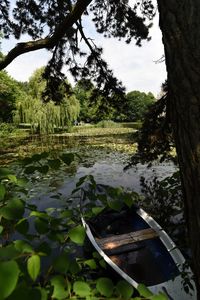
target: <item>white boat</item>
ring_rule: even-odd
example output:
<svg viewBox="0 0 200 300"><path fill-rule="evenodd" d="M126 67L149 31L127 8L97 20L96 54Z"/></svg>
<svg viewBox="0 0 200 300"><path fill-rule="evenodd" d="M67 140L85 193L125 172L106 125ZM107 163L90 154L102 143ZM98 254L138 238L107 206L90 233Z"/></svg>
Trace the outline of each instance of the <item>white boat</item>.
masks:
<svg viewBox="0 0 200 300"><path fill-rule="evenodd" d="M112 267L115 271L135 288L137 289L140 283L144 284L151 291L156 294L160 292L165 293L170 300L197 300L195 285L192 279L193 274L189 266L186 265L185 259L180 251L172 240L156 221L141 208L134 207L118 212L108 211L86 221L82 214L82 222L88 237L94 247L104 259L106 263ZM182 271L186 272L194 288L186 292L184 285L184 279L181 275Z"/></svg>

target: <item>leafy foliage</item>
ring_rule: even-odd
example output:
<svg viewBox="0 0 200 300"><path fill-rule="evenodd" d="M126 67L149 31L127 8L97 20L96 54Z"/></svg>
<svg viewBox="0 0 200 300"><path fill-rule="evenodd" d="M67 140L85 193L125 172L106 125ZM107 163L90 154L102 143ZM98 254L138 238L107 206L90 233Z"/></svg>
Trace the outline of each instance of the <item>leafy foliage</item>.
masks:
<svg viewBox="0 0 200 300"><path fill-rule="evenodd" d="M0 283L1 299L7 299L12 300L17 299L41 299L45 300L52 298L60 300L69 298L84 299L104 299L112 297L116 299L134 299L135 293L132 287L122 280L117 283L106 277L94 278L94 272L99 273L100 268L105 268L105 264L96 252L90 254L91 256L86 258L77 250L77 245L83 244L85 237L85 233L84 229L80 223L80 213L76 206L70 208L66 202L66 207L43 210L40 211L37 207L28 201L27 180L35 180L39 173L44 174L44 165L49 167L45 171L55 169L63 163L69 164L73 162L75 155L67 154L56 159L56 162L52 163L48 153L35 154L32 158L27 158L23 161L24 169L24 178L17 177L12 171L7 168L0 168L0 182L1 186L0 215L1 221L0 236L1 240L0 255ZM88 215L95 215L101 212L95 205L95 198L101 200L103 206L110 206L106 196L96 195L95 192L96 183L93 177L89 175L80 179L73 194L74 196L81 191L84 184L87 187L85 192L91 201L87 211ZM108 198L116 202L118 197L126 202L129 197L128 206L138 197L135 193L131 202L131 196L119 189L107 187ZM12 213L12 218L3 212L10 209ZM135 299L143 299L142 294ZM114 205L113 209L118 209L118 205ZM91 206L97 209L90 210ZM56 246L56 253L53 252ZM156 299L165 299L160 297ZM47 162L51 162L49 166Z"/></svg>

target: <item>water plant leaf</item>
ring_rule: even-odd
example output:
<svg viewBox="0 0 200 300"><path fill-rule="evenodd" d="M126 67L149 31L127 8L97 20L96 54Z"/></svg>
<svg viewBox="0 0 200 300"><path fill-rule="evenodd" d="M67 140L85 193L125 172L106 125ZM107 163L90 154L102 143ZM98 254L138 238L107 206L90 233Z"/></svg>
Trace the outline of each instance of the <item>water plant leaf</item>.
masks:
<svg viewBox="0 0 200 300"><path fill-rule="evenodd" d="M60 300L64 299L69 295L68 290L66 290L67 286L67 283L65 279L60 275L55 275L51 280L51 284L53 287L53 291L52 298L54 298Z"/></svg>
<svg viewBox="0 0 200 300"><path fill-rule="evenodd" d="M7 177L11 182L16 183L17 183L17 177L15 175L9 174Z"/></svg>
<svg viewBox="0 0 200 300"><path fill-rule="evenodd" d="M37 255L35 254L33 255L28 259L27 264L27 269L29 274L33 281L35 281L39 274L40 270L40 257Z"/></svg>
<svg viewBox="0 0 200 300"><path fill-rule="evenodd" d="M8 168L0 168L0 178L3 178L8 176L9 174L13 174L13 172Z"/></svg>
<svg viewBox="0 0 200 300"><path fill-rule="evenodd" d="M37 167L35 166L29 166L25 168L24 171L25 174L33 174L37 169Z"/></svg>
<svg viewBox="0 0 200 300"><path fill-rule="evenodd" d="M118 292L120 296L121 294L121 298L125 299L123 300L130 299L132 294L133 294L133 288L129 283L124 280L121 280L117 283L116 288Z"/></svg>
<svg viewBox="0 0 200 300"><path fill-rule="evenodd" d="M59 169L61 165L61 161L59 159L55 159L53 160L48 160L48 164L50 167L51 168L55 170L58 170Z"/></svg>
<svg viewBox="0 0 200 300"><path fill-rule="evenodd" d="M168 298L165 294L161 293L157 294L159 295L153 295L151 298L151 300L168 300Z"/></svg>
<svg viewBox="0 0 200 300"><path fill-rule="evenodd" d="M140 295L144 297L148 297L146 298L153 296L153 293L143 284L139 284L137 289Z"/></svg>
<svg viewBox="0 0 200 300"><path fill-rule="evenodd" d="M39 234L44 234L48 232L49 230L48 226L48 222L45 220L40 218L36 218L34 223L35 227L35 228Z"/></svg>
<svg viewBox="0 0 200 300"><path fill-rule="evenodd" d="M13 199L9 200L8 204L0 209L0 216L1 216L8 220L20 219L23 216L24 212L24 202L19 199Z"/></svg>
<svg viewBox="0 0 200 300"><path fill-rule="evenodd" d="M47 174L49 170L49 166L47 165L42 165L44 166L37 167L36 170L42 174Z"/></svg>
<svg viewBox="0 0 200 300"><path fill-rule="evenodd" d="M23 218L19 220L16 225L15 228L18 232L22 234L26 234L28 232L29 228L29 223L26 218Z"/></svg>
<svg viewBox="0 0 200 300"><path fill-rule="evenodd" d="M72 153L65 153L60 156L60 157L63 162L68 165L70 165L74 160L74 156L76 156Z"/></svg>
<svg viewBox="0 0 200 300"><path fill-rule="evenodd" d="M109 297L111 297L113 293L114 287L112 280L108 278L104 277L97 279L96 287L99 292L104 296Z"/></svg>
<svg viewBox="0 0 200 300"><path fill-rule="evenodd" d="M17 284L18 279L20 271L18 265L15 261L11 260L12 261L0 262L0 295L1 299L7 298L14 290Z"/></svg>
<svg viewBox="0 0 200 300"><path fill-rule="evenodd" d="M75 294L81 297L85 297L90 295L91 291L91 289L89 285L85 282L80 281L76 281L73 286L73 290Z"/></svg>
<svg viewBox="0 0 200 300"><path fill-rule="evenodd" d="M85 235L86 235L84 227L80 225L79 225L75 227L70 230L69 230L68 234L71 240L76 243L80 245L83 245L85 239Z"/></svg>
<svg viewBox="0 0 200 300"><path fill-rule="evenodd" d="M6 193L6 189L4 185L2 184L0 184L0 200L1 202L4 198Z"/></svg>

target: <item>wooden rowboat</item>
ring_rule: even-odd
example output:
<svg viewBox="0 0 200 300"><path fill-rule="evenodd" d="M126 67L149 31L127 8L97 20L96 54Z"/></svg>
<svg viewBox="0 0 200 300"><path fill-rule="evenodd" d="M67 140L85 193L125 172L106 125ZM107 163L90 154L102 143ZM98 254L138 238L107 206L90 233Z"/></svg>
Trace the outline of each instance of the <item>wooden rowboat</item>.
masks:
<svg viewBox="0 0 200 300"><path fill-rule="evenodd" d="M82 222L88 237L94 247L104 259L113 269L136 289L140 283L145 284L153 293L157 293L161 292L165 293L170 300L187 300L196 299L196 290L189 289L189 294L185 291L183 282L182 271L187 272L190 282L192 282L192 271L186 264L185 259L179 250L171 239L158 223L142 209L134 207L130 209L118 212L108 211L99 215L88 221L82 215Z"/></svg>

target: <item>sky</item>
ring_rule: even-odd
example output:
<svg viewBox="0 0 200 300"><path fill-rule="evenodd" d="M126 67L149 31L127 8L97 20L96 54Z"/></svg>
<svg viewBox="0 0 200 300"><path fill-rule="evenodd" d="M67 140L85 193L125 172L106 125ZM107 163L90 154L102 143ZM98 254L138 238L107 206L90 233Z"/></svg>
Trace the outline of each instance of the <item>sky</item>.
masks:
<svg viewBox="0 0 200 300"><path fill-rule="evenodd" d="M114 71L114 75L120 80L126 88L127 92L135 90L138 90L142 92L151 92L156 96L160 93L161 85L166 80L166 72L165 63L156 63L156 61L160 59L164 53L161 34L158 25L158 17L154 21L154 25L151 29L150 34L152 38L149 42L143 42L141 47L136 46L133 39L131 44L127 45L124 41L119 41L113 38L109 39L106 39L101 35L95 33L93 28L90 23L84 25L88 36L94 38L97 45L102 46L104 50L103 55L104 59L108 62L110 68ZM45 65L50 57L50 54L45 50L39 50L25 54L24 54L15 59L6 69L9 74L10 75L17 80L22 81L27 81L34 71L38 68ZM2 40L1 51L5 54L15 46L16 42L14 39ZM67 74L65 74L69 77L69 81L73 84L73 79Z"/></svg>

